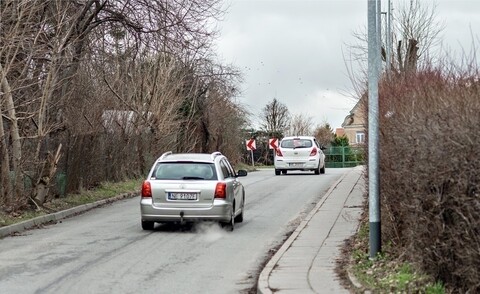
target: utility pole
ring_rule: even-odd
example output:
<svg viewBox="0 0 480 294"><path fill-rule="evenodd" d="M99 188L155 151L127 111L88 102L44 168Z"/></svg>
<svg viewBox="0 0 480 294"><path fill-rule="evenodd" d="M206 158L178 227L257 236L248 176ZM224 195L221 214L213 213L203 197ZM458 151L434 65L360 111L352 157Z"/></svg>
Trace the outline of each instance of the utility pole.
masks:
<svg viewBox="0 0 480 294"><path fill-rule="evenodd" d="M368 159L369 199L369 232L370 258L374 259L381 250L381 227L380 208L379 185L379 119L378 86L381 69L381 22L379 21L381 14L381 0L368 0Z"/></svg>

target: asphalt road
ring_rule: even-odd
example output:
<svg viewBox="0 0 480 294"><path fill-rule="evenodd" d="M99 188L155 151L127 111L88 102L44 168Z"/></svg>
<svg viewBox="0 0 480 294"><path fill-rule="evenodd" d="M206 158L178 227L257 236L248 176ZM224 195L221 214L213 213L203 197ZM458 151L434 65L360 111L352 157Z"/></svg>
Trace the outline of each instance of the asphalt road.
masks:
<svg viewBox="0 0 480 294"><path fill-rule="evenodd" d="M240 178L246 190L245 222L237 224L233 232L227 232L216 223L203 223L190 226L168 225L157 225L154 232L143 231L140 226L138 198L123 200L65 220L60 223L25 232L19 236L7 237L0 240L0 293L223 293L248 293L255 285L259 272L269 256L269 251L283 243L285 237L316 204L330 187L347 169L327 169L326 174L316 175L310 172L294 172L276 177L273 170L265 170L249 173L248 177Z"/></svg>

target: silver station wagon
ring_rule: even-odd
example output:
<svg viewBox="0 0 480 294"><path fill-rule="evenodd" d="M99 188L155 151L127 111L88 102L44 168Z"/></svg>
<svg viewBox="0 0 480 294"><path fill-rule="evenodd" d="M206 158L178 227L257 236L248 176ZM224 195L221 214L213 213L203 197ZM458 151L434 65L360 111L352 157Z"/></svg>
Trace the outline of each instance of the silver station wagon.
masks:
<svg viewBox="0 0 480 294"><path fill-rule="evenodd" d="M141 214L141 222L143 230L153 230L155 222L161 223L168 222L192 222L204 220L216 221L233 231L236 222L242 222L244 217L245 197L245 190L238 177L247 176L247 171L243 170L236 172L226 157L219 152L209 154L197 153L178 153L166 152L156 160L142 186L140 206Z"/></svg>

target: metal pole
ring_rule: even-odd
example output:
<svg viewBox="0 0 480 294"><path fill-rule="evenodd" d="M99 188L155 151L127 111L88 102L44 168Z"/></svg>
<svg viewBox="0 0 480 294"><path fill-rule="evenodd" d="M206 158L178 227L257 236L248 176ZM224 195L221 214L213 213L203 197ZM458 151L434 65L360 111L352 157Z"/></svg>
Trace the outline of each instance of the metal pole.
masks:
<svg viewBox="0 0 480 294"><path fill-rule="evenodd" d="M253 168L254 166L254 160L253 149L249 150L251 151L252 165Z"/></svg>
<svg viewBox="0 0 480 294"><path fill-rule="evenodd" d="M387 11L386 18L387 16L386 25L386 69L387 75L388 75L391 69L391 61L392 45L391 24L391 0L387 0Z"/></svg>
<svg viewBox="0 0 480 294"><path fill-rule="evenodd" d="M381 251L381 233L379 191L379 152L378 148L379 144L378 103L378 85L381 65L380 52L380 40L378 32L378 15L381 13L379 4L380 0L368 0L368 159L369 199L369 226L370 258L375 258L377 253Z"/></svg>
<svg viewBox="0 0 480 294"><path fill-rule="evenodd" d="M376 3L376 39L377 37L376 43L376 47L378 47L378 58L379 58L378 63L376 59L376 64L378 68L378 74L379 76L382 71L382 61L381 57L382 39L382 21L381 0L377 0Z"/></svg>

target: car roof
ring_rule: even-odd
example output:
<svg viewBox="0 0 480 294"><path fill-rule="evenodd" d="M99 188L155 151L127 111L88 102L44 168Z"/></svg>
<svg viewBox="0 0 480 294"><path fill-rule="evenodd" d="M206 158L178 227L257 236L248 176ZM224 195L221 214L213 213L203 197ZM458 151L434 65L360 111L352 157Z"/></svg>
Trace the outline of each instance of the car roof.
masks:
<svg viewBox="0 0 480 294"><path fill-rule="evenodd" d="M314 139L314 137L312 136L288 136L286 137L285 137L281 140L292 139Z"/></svg>
<svg viewBox="0 0 480 294"><path fill-rule="evenodd" d="M175 153L167 152L163 154L162 155L162 156L157 159L157 162L165 162L186 161L211 162L214 162L215 158L219 156L223 156L220 152L208 153Z"/></svg>

